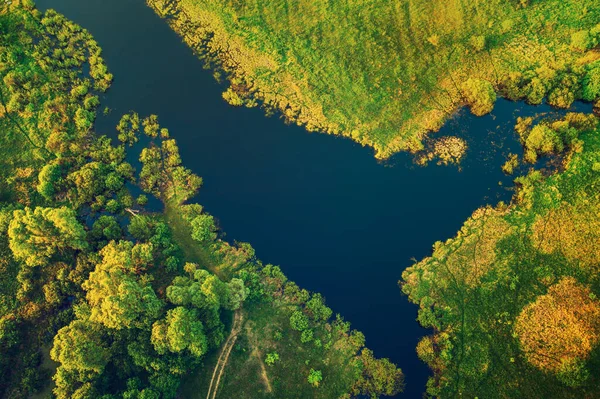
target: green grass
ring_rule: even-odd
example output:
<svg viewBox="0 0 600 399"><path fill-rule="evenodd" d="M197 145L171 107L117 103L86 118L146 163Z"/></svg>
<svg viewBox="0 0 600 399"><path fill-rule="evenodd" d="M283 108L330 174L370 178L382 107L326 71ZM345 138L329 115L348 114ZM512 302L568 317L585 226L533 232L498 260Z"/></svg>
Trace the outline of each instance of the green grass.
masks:
<svg viewBox="0 0 600 399"><path fill-rule="evenodd" d="M299 332L291 330L289 326L289 318L295 307L288 304L276 302L270 303L249 304L245 307L246 317L244 329L233 350L218 393L217 398L245 398L249 399L272 398L336 398L347 392L357 378L358 369L352 364L353 356L342 349L333 347L328 350L316 347L314 342L301 343ZM306 381L311 368L323 371L323 380L320 386L315 388ZM264 364L267 353L278 352L280 360L273 365ZM262 372L263 366L272 391L269 392ZM199 390L199 394L189 398L203 398ZM276 332L281 332L281 338L276 338Z"/></svg>
<svg viewBox="0 0 600 399"><path fill-rule="evenodd" d="M544 81L545 96L564 86L561 75L577 64L581 54L570 50L570 33L596 25L600 19L600 6L593 0L506 1L448 0L363 1L341 0L318 2L311 0L238 1L234 0L147 0L193 48L199 50L212 65L222 67L229 77L232 86L223 96L233 104L255 105L257 100L282 113L285 118L315 130L347 136L360 143L373 147L377 157L384 158L398 151L419 149L421 140L428 131L437 129L465 101L461 84L471 77L488 80L501 95L511 97L529 97L536 103L530 81L535 76ZM548 68L557 74L541 73L539 68ZM483 36L484 46L473 44ZM515 78L520 91L515 96Z"/></svg>

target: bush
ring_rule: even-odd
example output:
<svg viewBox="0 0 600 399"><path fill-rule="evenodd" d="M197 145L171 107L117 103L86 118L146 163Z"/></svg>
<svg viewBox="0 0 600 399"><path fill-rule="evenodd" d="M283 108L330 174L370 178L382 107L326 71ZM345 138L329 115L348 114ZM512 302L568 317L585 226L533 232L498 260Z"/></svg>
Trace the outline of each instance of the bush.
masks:
<svg viewBox="0 0 600 399"><path fill-rule="evenodd" d="M571 47L576 50L583 52L589 50L597 45L598 41L596 37L592 35L590 31L584 30L572 34L571 39Z"/></svg>
<svg viewBox="0 0 600 399"><path fill-rule="evenodd" d="M216 229L214 219L211 215L204 214L196 216L191 222L192 230L191 236L195 240L201 242L208 242L214 240L216 237Z"/></svg>
<svg viewBox="0 0 600 399"><path fill-rule="evenodd" d="M480 116L484 115L492 111L496 100L496 94L491 83L485 80L471 78L463 83L462 88L463 94L468 103L471 108L471 112L475 115Z"/></svg>
<svg viewBox="0 0 600 399"><path fill-rule="evenodd" d="M600 62L594 62L588 70L583 80L583 99L586 101L594 101L600 97Z"/></svg>
<svg viewBox="0 0 600 399"><path fill-rule="evenodd" d="M274 365L279 359L279 354L276 352L272 352L274 353L268 353L266 357L265 363L270 366Z"/></svg>
<svg viewBox="0 0 600 399"><path fill-rule="evenodd" d="M302 331L306 330L309 326L309 321L306 315L304 315L301 311L297 310L291 315L290 319L290 323L292 328L297 331Z"/></svg>
<svg viewBox="0 0 600 399"><path fill-rule="evenodd" d="M308 376L308 381L312 386L317 387L319 386L323 378L322 375L322 371L318 370L311 369Z"/></svg>

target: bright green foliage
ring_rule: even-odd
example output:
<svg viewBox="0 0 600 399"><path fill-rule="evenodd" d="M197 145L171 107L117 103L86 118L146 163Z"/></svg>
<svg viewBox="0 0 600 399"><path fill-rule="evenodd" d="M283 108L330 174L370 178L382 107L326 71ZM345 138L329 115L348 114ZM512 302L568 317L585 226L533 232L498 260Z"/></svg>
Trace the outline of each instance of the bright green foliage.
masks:
<svg viewBox="0 0 600 399"><path fill-rule="evenodd" d="M302 312L298 310L291 315L290 320L290 324L293 329L297 331L302 331L306 330L309 326L309 322L307 316Z"/></svg>
<svg viewBox="0 0 600 399"><path fill-rule="evenodd" d="M206 214L202 214L197 216L191 220L192 234L192 238L200 242L210 242L216 238L216 229L214 219L211 215Z"/></svg>
<svg viewBox="0 0 600 399"><path fill-rule="evenodd" d="M182 203L196 194L202 183L202 179L194 174L188 169L182 166L178 148L175 140L169 138L167 129L160 129L157 116L153 115L143 120L145 134L153 139L152 146L143 149L140 155L140 160L142 167L140 174L140 185L147 192L153 194L164 201L173 201L177 203ZM159 143L153 141L158 139Z"/></svg>
<svg viewBox="0 0 600 399"><path fill-rule="evenodd" d="M594 101L600 98L600 61L596 61L596 62L588 66L588 69L584 78L583 83L583 99L587 101Z"/></svg>
<svg viewBox="0 0 600 399"><path fill-rule="evenodd" d="M462 84L462 90L467 102L469 105L473 114L480 116L490 113L493 109L496 99L496 94L491 83L487 81L479 79L470 79Z"/></svg>
<svg viewBox="0 0 600 399"><path fill-rule="evenodd" d="M138 114L134 112L123 115L119 122L117 126L117 131L119 132L118 139L122 142L127 144L131 146L139 140L138 135L140 127L140 119Z"/></svg>
<svg viewBox="0 0 600 399"><path fill-rule="evenodd" d="M270 366L274 365L279 359L279 354L276 352L271 352L273 353L268 353L266 356L265 363Z"/></svg>
<svg viewBox="0 0 600 399"><path fill-rule="evenodd" d="M598 45L598 37L589 30L584 30L573 33L571 37L571 46L575 49L582 52L589 50Z"/></svg>
<svg viewBox="0 0 600 399"><path fill-rule="evenodd" d="M51 356L53 360L60 363L62 368L69 371L88 372L101 373L108 362L109 356L109 349L107 344L103 342L99 328L93 324L79 320L75 320L67 326L62 328L55 337L54 345L51 351Z"/></svg>
<svg viewBox="0 0 600 399"><path fill-rule="evenodd" d="M59 164L53 163L47 163L41 170L38 177L39 182L37 187L37 191L45 198L52 201L54 195L56 191L55 187L59 186L60 182L62 178L62 169Z"/></svg>
<svg viewBox="0 0 600 399"><path fill-rule="evenodd" d="M65 207L59 208L44 208L38 207L33 210L29 208L14 211L13 218L9 226L8 233L10 241L10 247L15 257L22 260L29 266L40 266L46 264L58 251L73 250L83 250L87 248L85 228L77 221L75 212L71 209Z"/></svg>
<svg viewBox="0 0 600 399"><path fill-rule="evenodd" d="M141 328L157 318L161 311L163 305L151 286L141 280L137 274L148 266L148 259L143 256L144 252L142 247L126 241L117 242L112 241L100 253L102 260L96 267L82 287L87 291L86 297L91 309L90 320L114 329Z"/></svg>
<svg viewBox="0 0 600 399"><path fill-rule="evenodd" d="M318 370L311 369L308 376L308 381L312 386L317 387L318 387L323 379L322 372Z"/></svg>
<svg viewBox="0 0 600 399"><path fill-rule="evenodd" d="M208 349L208 345L204 330L203 324L198 319L197 311L188 309L184 307L177 307L168 311L165 320L155 322L152 328L152 342L157 352L163 354L168 350L176 353L187 350L192 354L197 357L204 355Z"/></svg>

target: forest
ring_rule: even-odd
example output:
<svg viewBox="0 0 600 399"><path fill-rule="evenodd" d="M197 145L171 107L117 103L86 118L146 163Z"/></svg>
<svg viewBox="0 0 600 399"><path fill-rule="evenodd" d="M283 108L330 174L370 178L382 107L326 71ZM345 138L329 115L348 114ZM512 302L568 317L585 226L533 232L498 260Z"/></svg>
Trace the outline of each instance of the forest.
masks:
<svg viewBox="0 0 600 399"><path fill-rule="evenodd" d="M406 270L400 283L402 290L419 308L418 320L423 326L433 330L433 334L422 338L417 347L418 356L435 372L428 382L427 392L434 397L492 397L589 398L597 396L600 385L597 372L600 362L600 288L598 268L600 251L598 182L600 167L600 133L597 117L593 115L570 113L563 118L544 117L518 121L516 128L524 143L528 163L547 152L563 153L559 171L548 175L536 170L517 178L518 188L513 204L479 208L452 239L434 244L432 254Z"/></svg>
<svg viewBox="0 0 600 399"><path fill-rule="evenodd" d="M460 162L469 151L461 137L433 135L464 106L477 117L492 113L498 97L565 110L582 100L595 112L549 112L517 118L512 132L523 151L507 155L501 171L515 179L513 200L486 205L474 211L452 238L433 243L429 255L413 262L398 258L398 295L412 303L423 335L414 350L430 371L423 398L596 398L600 391L600 7L594 0L407 0L394 2L379 0L270 0L148 0L144 1L174 30L224 86L223 99L233 106L258 107L312 131L344 136L372 149L380 161L400 151L415 152L418 165L438 158L440 166ZM286 276L284 267L261 262L250 243L227 240L216 219L196 199L205 181L184 164L177 139L158 115L127 111L110 132L96 131L105 96L118 76L112 76L99 44L89 32L55 11L39 12L33 0L14 0L0 3L0 398L68 399L281 398L358 398L401 397L411 374L367 346L367 337L327 305L323 294L304 289Z"/></svg>
<svg viewBox="0 0 600 399"><path fill-rule="evenodd" d="M174 0L146 0L211 67L218 69L217 77L228 80L229 86L222 96L233 105L264 106L268 112L278 112L287 120L304 126L309 130L344 136L374 149L376 158L384 159L399 151L421 152L429 132L438 130L461 106L468 105L475 115L484 115L492 110L497 95L538 105L545 99L555 107L568 108L577 99L593 100L598 89L597 53L587 53L600 41L600 7L595 0L504 0L482 1L473 0L337 1L320 2L311 0L292 1Z"/></svg>
<svg viewBox="0 0 600 399"><path fill-rule="evenodd" d="M320 398L394 395L403 389L403 372L387 359L378 359L365 345L365 337L326 305L322 296L299 287L287 279L279 267L262 264L249 244L225 242L212 216L191 200L201 187L203 180L182 164L178 145L156 115L140 116L135 111L123 115L111 138L94 130L102 93L109 89L114 78L103 59L100 46L88 32L54 11L39 12L31 0L17 0L0 4L0 238L0 398L174 398L183 391L194 392L189 397L228 395L233 386L220 384L225 362L230 368L225 378L240 378L240 384L250 384L251 397L311 397ZM195 385L213 377L201 393Z"/></svg>

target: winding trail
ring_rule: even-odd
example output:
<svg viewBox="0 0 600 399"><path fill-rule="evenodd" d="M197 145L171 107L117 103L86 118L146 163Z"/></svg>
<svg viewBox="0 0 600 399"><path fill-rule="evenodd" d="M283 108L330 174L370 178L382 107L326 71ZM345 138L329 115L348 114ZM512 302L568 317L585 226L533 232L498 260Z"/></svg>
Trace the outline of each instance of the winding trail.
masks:
<svg viewBox="0 0 600 399"><path fill-rule="evenodd" d="M243 321L243 313L239 310L235 312L232 328L229 336L223 346L216 365L215 366L206 399L215 399L216 397L220 381L226 367L230 353L240 332L241 332Z"/></svg>

